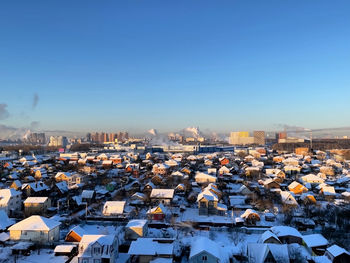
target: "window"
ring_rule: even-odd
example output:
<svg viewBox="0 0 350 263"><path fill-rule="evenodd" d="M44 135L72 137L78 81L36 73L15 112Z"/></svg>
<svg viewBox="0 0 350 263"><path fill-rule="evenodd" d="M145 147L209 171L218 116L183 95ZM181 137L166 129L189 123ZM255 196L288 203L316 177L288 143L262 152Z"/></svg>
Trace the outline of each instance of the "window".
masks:
<svg viewBox="0 0 350 263"><path fill-rule="evenodd" d="M94 259L94 262L92 263L101 263L101 260L99 259Z"/></svg>
<svg viewBox="0 0 350 263"><path fill-rule="evenodd" d="M208 259L206 255L202 256L202 261L207 261Z"/></svg>
<svg viewBox="0 0 350 263"><path fill-rule="evenodd" d="M100 247L95 247L94 250L95 255L96 254L100 254L101 252L101 251Z"/></svg>
<svg viewBox="0 0 350 263"><path fill-rule="evenodd" d="M83 258L82 263L90 263L88 262L89 260L88 259L84 259Z"/></svg>

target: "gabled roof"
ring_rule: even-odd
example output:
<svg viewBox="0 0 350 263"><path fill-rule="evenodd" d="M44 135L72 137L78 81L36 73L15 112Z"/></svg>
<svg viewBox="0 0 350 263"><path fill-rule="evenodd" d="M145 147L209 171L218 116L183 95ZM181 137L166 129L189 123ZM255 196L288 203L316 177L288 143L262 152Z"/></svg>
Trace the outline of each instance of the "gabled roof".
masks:
<svg viewBox="0 0 350 263"><path fill-rule="evenodd" d="M273 226L275 227L271 227L270 231L272 231L275 235L279 237L284 236L293 236L297 237L302 238L302 236L298 230L292 227L286 226Z"/></svg>
<svg viewBox="0 0 350 263"><path fill-rule="evenodd" d="M61 223L57 221L40 216L36 215L27 218L17 223L9 228L10 231L15 230L19 230L23 231L27 230L38 231L44 231L51 230L56 227L60 225Z"/></svg>
<svg viewBox="0 0 350 263"><path fill-rule="evenodd" d="M168 212L167 208L162 204L159 204L159 205L155 207L148 210L147 213L148 214L167 214Z"/></svg>
<svg viewBox="0 0 350 263"><path fill-rule="evenodd" d="M319 234L311 234L309 235L304 235L303 238L304 241L309 248L317 247L322 246L327 246L328 244L327 238L326 240L323 235Z"/></svg>
<svg viewBox="0 0 350 263"><path fill-rule="evenodd" d="M81 195L82 198L89 199L93 198L93 196L95 192L94 190L83 190L82 194Z"/></svg>
<svg viewBox="0 0 350 263"><path fill-rule="evenodd" d="M341 247L337 245L332 245L331 247L327 248L327 250L329 253L335 257L336 257L340 255L346 253L344 254L350 255L350 253L348 251Z"/></svg>
<svg viewBox="0 0 350 263"><path fill-rule="evenodd" d="M4 230L8 227L14 224L16 222L12 219L9 219L9 218L6 212L4 211L6 210L0 210L0 230Z"/></svg>
<svg viewBox="0 0 350 263"><path fill-rule="evenodd" d="M29 197L22 203L27 204L34 204L43 203L47 201L48 199L48 197Z"/></svg>
<svg viewBox="0 0 350 263"><path fill-rule="evenodd" d="M283 203L289 205L295 205L297 206L298 204L294 197L290 192L286 191L282 191L280 192L281 198Z"/></svg>
<svg viewBox="0 0 350 263"><path fill-rule="evenodd" d="M123 214L126 201L106 201L103 207L103 213L106 214Z"/></svg>
<svg viewBox="0 0 350 263"><path fill-rule="evenodd" d="M15 190L11 188L9 189L0 189L0 204L6 205L8 202L10 198L10 197L14 196L18 196L21 195L21 192Z"/></svg>
<svg viewBox="0 0 350 263"><path fill-rule="evenodd" d="M198 193L197 202L204 198L205 199L209 201L218 201L218 196L214 193L208 189L206 187L199 195Z"/></svg>
<svg viewBox="0 0 350 263"><path fill-rule="evenodd" d="M152 189L152 191L150 197L151 198L163 198L172 199L174 196L174 189Z"/></svg>
<svg viewBox="0 0 350 263"><path fill-rule="evenodd" d="M82 256L86 253L89 257L91 254L91 250L87 248L97 243L101 246L109 246L113 245L115 239L115 235L84 235L81 240L79 244L79 248L84 250L80 250L78 256ZM109 258L112 252L108 249L102 249L101 254L102 252L102 258Z"/></svg>
<svg viewBox="0 0 350 263"><path fill-rule="evenodd" d="M132 242L129 249L128 254L131 255L153 255L151 256L160 255L173 255L173 252L174 246L172 242L171 243L167 242L163 242L162 239L150 238L138 238L137 240ZM160 242L157 241L160 240Z"/></svg>
<svg viewBox="0 0 350 263"><path fill-rule="evenodd" d="M195 256L204 251L210 254L218 259L220 259L220 251L219 247L217 243L205 237L199 236L192 242L191 247L191 251L189 257L190 258L194 257Z"/></svg>
<svg viewBox="0 0 350 263"><path fill-rule="evenodd" d="M289 257L288 246L286 245L276 244L262 243L264 244L258 243L249 243L248 246L248 261L250 262L261 263L265 262L266 259L270 252L275 261L278 262L289 262Z"/></svg>
<svg viewBox="0 0 350 263"><path fill-rule="evenodd" d="M258 241L258 243L265 243L265 241L271 238L273 238L279 242L280 244L281 242L277 236L272 232L268 230L264 232L260 237Z"/></svg>
<svg viewBox="0 0 350 263"><path fill-rule="evenodd" d="M69 232L67 233L66 238L73 232L79 236L81 239L83 236L83 235L87 234L85 230L79 226L74 226L76 227L71 228Z"/></svg>
<svg viewBox="0 0 350 263"><path fill-rule="evenodd" d="M67 182L65 181L61 181L63 182L56 183L56 187L60 190L61 193L65 193L68 192L69 189L68 188Z"/></svg>

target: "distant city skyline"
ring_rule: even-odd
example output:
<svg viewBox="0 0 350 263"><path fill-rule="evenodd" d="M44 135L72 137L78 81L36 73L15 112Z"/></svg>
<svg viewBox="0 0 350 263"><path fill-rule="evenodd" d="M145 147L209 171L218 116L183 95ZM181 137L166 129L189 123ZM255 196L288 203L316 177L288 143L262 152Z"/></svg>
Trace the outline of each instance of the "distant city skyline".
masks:
<svg viewBox="0 0 350 263"><path fill-rule="evenodd" d="M65 2L30 1L0 2L0 32L2 39L0 46L1 63L0 94L0 138L3 130L63 131L82 133L97 131L127 131L131 134L141 134L154 127L163 133L181 130L187 127L198 127L203 131L226 133L233 131L255 130L274 131L283 130L284 125L303 127L310 129L333 128L350 126L348 118L350 111L350 34L350 1L219 1L182 1L170 2L158 1L108 2L103 4L83 1Z"/></svg>

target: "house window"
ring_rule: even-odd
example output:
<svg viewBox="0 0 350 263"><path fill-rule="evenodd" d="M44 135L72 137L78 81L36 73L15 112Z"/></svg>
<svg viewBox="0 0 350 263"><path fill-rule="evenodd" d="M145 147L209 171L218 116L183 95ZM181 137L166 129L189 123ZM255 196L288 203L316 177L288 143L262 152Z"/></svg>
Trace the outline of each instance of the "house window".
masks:
<svg viewBox="0 0 350 263"><path fill-rule="evenodd" d="M94 253L96 254L100 254L101 253L101 249L99 247L95 247L97 248L94 248Z"/></svg>
<svg viewBox="0 0 350 263"><path fill-rule="evenodd" d="M94 259L94 262L92 263L101 263L101 260L99 259Z"/></svg>
<svg viewBox="0 0 350 263"><path fill-rule="evenodd" d="M88 262L89 260L88 259L84 259L83 258L82 263L90 263Z"/></svg>
<svg viewBox="0 0 350 263"><path fill-rule="evenodd" d="M202 261L207 261L208 259L206 255L202 256Z"/></svg>

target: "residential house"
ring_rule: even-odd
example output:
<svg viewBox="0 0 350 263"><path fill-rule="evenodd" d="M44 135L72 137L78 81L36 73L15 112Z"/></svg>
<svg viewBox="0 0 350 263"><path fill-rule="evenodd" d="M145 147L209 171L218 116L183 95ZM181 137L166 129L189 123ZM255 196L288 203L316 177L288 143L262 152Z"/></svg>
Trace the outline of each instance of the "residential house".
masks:
<svg viewBox="0 0 350 263"><path fill-rule="evenodd" d="M164 175L168 174L170 167L170 166L164 163L165 164L161 163L156 163L158 164L154 164L152 169L152 173L158 175Z"/></svg>
<svg viewBox="0 0 350 263"><path fill-rule="evenodd" d="M309 253L314 256L320 256L324 255L328 245L328 241L320 234L312 234L308 235L304 235L302 238L304 243L307 248Z"/></svg>
<svg viewBox="0 0 350 263"><path fill-rule="evenodd" d="M269 179L271 178L268 179L263 182L263 184L266 189L278 189L280 188L280 184L278 183L273 179Z"/></svg>
<svg viewBox="0 0 350 263"><path fill-rule="evenodd" d="M281 242L275 234L269 230L268 230L264 232L260 237L258 241L258 243L266 243L277 244L281 244Z"/></svg>
<svg viewBox="0 0 350 263"><path fill-rule="evenodd" d="M229 164L229 162L230 162L228 158L224 157L220 158L219 159L220 165L224 166Z"/></svg>
<svg viewBox="0 0 350 263"><path fill-rule="evenodd" d="M217 177L212 175L210 175L206 173L200 172L196 172L195 179L196 182L200 184L209 183L216 183L217 179Z"/></svg>
<svg viewBox="0 0 350 263"><path fill-rule="evenodd" d="M147 211L147 215L150 220L160 221L164 220L169 213L168 209L162 204L159 204L159 205L155 207L150 209Z"/></svg>
<svg viewBox="0 0 350 263"><path fill-rule="evenodd" d="M47 197L29 197L23 202L24 206L24 215L27 217L31 215L46 215L47 211L48 208L51 207L51 202L49 198Z"/></svg>
<svg viewBox="0 0 350 263"><path fill-rule="evenodd" d="M14 219L10 219L5 211L6 210L0 209L0 232L6 231L8 227L14 224L15 222L15 220ZM2 241L1 239L0 237L0 241Z"/></svg>
<svg viewBox="0 0 350 263"><path fill-rule="evenodd" d="M325 256L333 263L346 263L350 262L350 254L348 251L341 247L337 245L333 245L330 247L328 247L325 253Z"/></svg>
<svg viewBox="0 0 350 263"><path fill-rule="evenodd" d="M255 225L257 221L260 221L260 217L259 215L255 210L251 209L246 209L246 211L240 216L247 224L251 225L251 224Z"/></svg>
<svg viewBox="0 0 350 263"><path fill-rule="evenodd" d="M131 242L131 244L128 253L131 257L131 262L148 263L154 260L159 258L164 259L172 259L173 257L174 243L173 245L174 239L156 238L141 238L141 237L136 240Z"/></svg>
<svg viewBox="0 0 350 263"><path fill-rule="evenodd" d="M270 228L270 231L274 233L283 244L287 244L296 243L301 245L303 240L302 237L302 236L298 230L292 227L286 226L275 226Z"/></svg>
<svg viewBox="0 0 350 263"><path fill-rule="evenodd" d="M81 174L77 173L72 173L64 172L66 173L58 172L55 177L56 181L57 182L66 181L68 185L69 188L71 188L76 185L84 184L87 180L87 177Z"/></svg>
<svg viewBox="0 0 350 263"><path fill-rule="evenodd" d="M37 215L32 216L27 218L13 225L9 228L10 234L10 239L16 241L28 241L36 243L45 244L50 244L54 242L59 240L60 234L59 228L60 222Z"/></svg>
<svg viewBox="0 0 350 263"><path fill-rule="evenodd" d="M4 210L7 214L7 215L11 217L18 213L20 213L22 205L21 203L21 199L22 193L13 189L0 189L0 208Z"/></svg>
<svg viewBox="0 0 350 263"><path fill-rule="evenodd" d="M218 244L218 243L213 241L208 238L204 237L198 237L192 241L190 251L189 259L189 263L223 263L223 261L221 261L222 253Z"/></svg>
<svg viewBox="0 0 350 263"><path fill-rule="evenodd" d="M114 235L84 235L79 243L79 253L77 257L78 259L78 263L115 263L115 259L117 258L118 250L118 238Z"/></svg>
<svg viewBox="0 0 350 263"><path fill-rule="evenodd" d="M287 191L282 191L280 192L281 200L282 204L290 208L294 208L298 206L298 204L291 192Z"/></svg>
<svg viewBox="0 0 350 263"><path fill-rule="evenodd" d="M95 200L96 194L94 190L83 190L82 194L81 195L82 201L85 202L89 204L93 202Z"/></svg>
<svg viewBox="0 0 350 263"><path fill-rule="evenodd" d="M135 209L132 208L128 206L125 206L126 202L127 201L108 201L104 203L102 214L105 216L119 216L127 217L131 216L134 212Z"/></svg>
<svg viewBox="0 0 350 263"><path fill-rule="evenodd" d="M295 181L294 181L289 185L288 186L289 191L290 191L297 195L304 193L305 193L309 190L306 187L299 183Z"/></svg>
<svg viewBox="0 0 350 263"><path fill-rule="evenodd" d="M21 190L22 186L22 184L20 180L15 180L15 182L14 180L10 186L10 188L14 189L15 190Z"/></svg>
<svg viewBox="0 0 350 263"><path fill-rule="evenodd" d="M217 209L218 205L218 200L219 200L218 196L207 188L205 188L202 192L198 194L197 200L199 212L199 215L210 215L214 214L214 215L218 213Z"/></svg>
<svg viewBox="0 0 350 263"><path fill-rule="evenodd" d="M152 189L150 196L151 202L154 203L160 203L168 205L170 205L170 204L174 197L174 189Z"/></svg>
<svg viewBox="0 0 350 263"><path fill-rule="evenodd" d="M145 237L145 236L147 233L148 229L148 225L147 220L137 219L133 220L130 220L126 226L125 229L125 239L128 240L135 240L139 238L140 237Z"/></svg>
<svg viewBox="0 0 350 263"><path fill-rule="evenodd" d="M266 243L248 243L247 248L247 253L248 263L271 263L269 262L278 263L290 263L288 247L287 245Z"/></svg>
<svg viewBox="0 0 350 263"><path fill-rule="evenodd" d="M80 242L83 236L87 234L85 230L79 226L75 226L68 232L65 238L65 241L68 242Z"/></svg>
<svg viewBox="0 0 350 263"><path fill-rule="evenodd" d="M38 181L38 182L31 183L27 183L22 185L22 193L23 195L28 197L31 196L47 196L49 191L49 187L44 183L42 181Z"/></svg>

